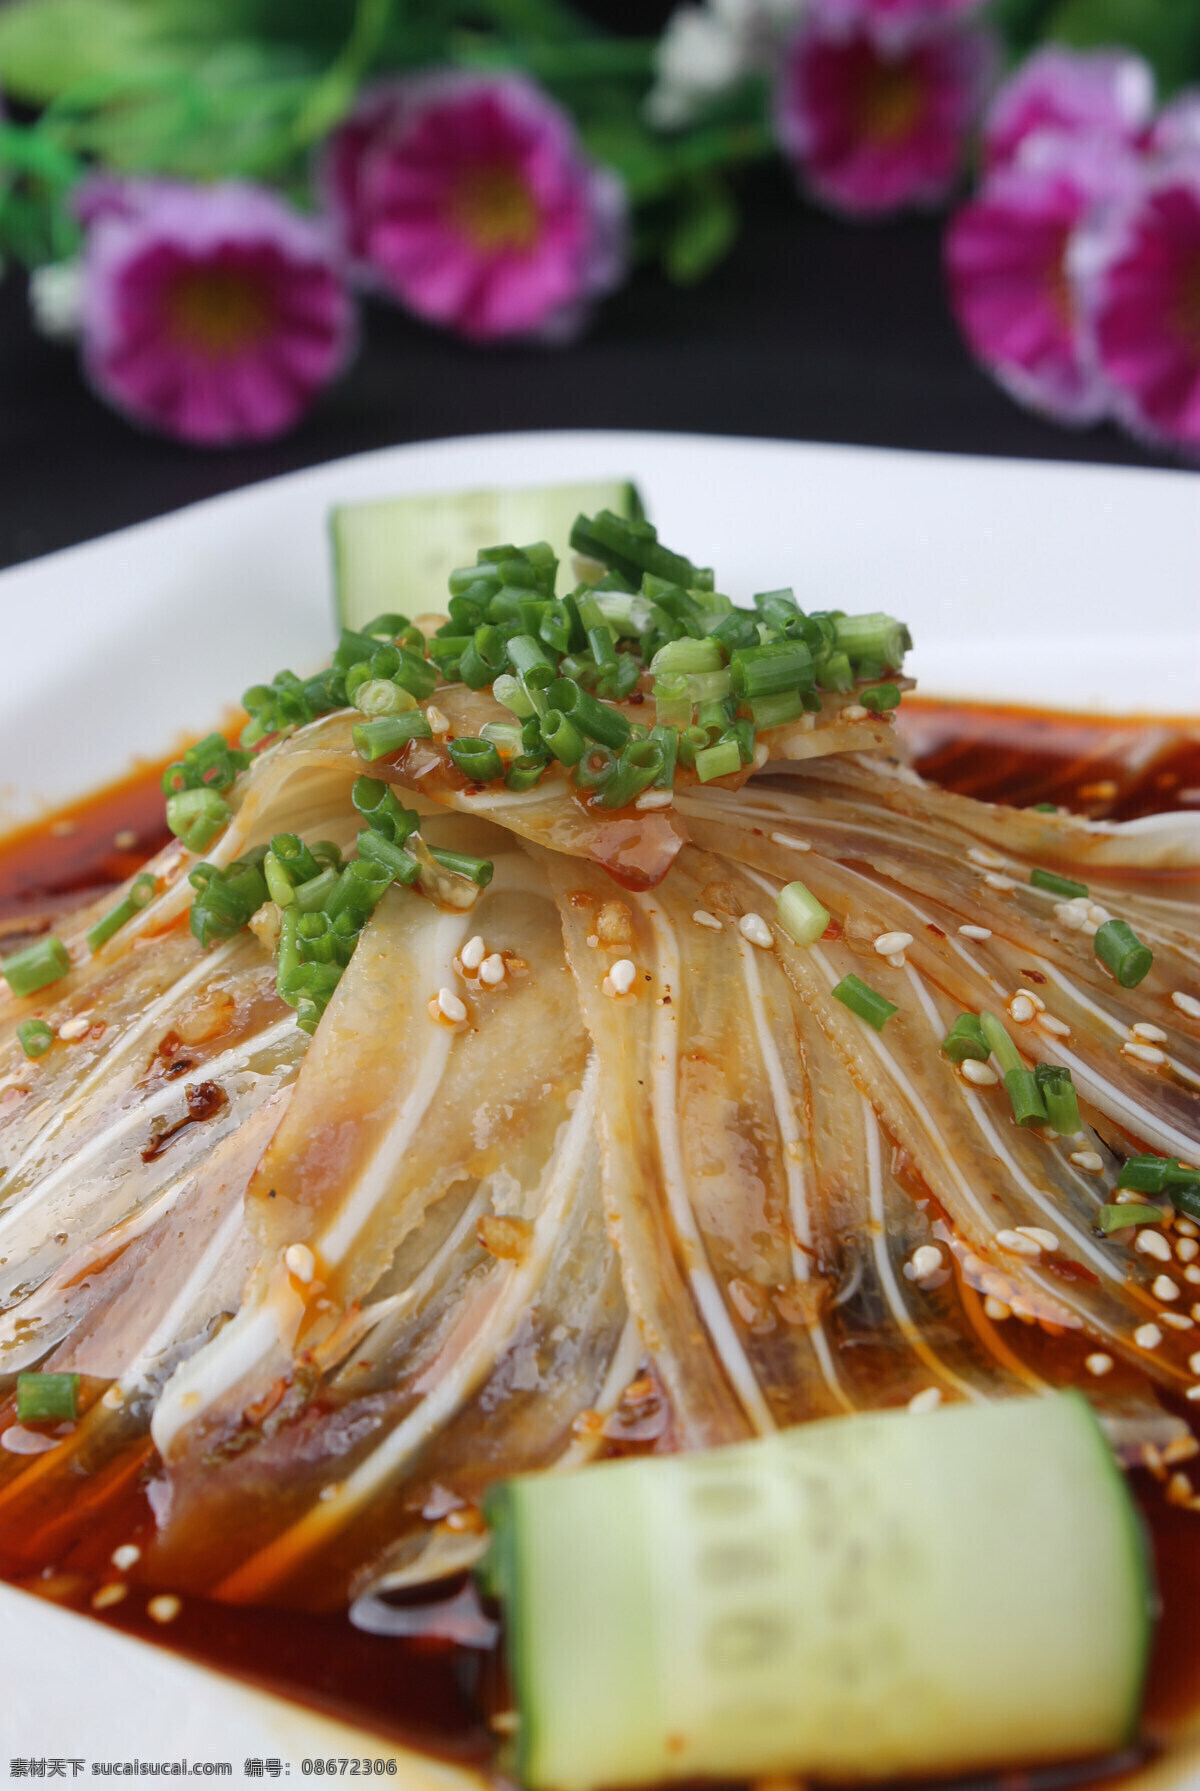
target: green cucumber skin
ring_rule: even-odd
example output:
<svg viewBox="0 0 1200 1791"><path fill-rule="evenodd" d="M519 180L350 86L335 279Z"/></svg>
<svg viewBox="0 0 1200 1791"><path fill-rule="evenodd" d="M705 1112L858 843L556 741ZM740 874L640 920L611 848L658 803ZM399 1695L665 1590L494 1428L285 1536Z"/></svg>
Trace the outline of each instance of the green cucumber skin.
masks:
<svg viewBox="0 0 1200 1791"><path fill-rule="evenodd" d="M953 1406L923 1417L890 1412L829 1421L704 1455L627 1462L511 1483L492 1499L499 1541L493 1570L507 1614L509 1659L520 1713L518 1776L536 1791L792 1771L849 1780L1046 1761L1119 1747L1135 1728L1150 1638L1149 1565L1137 1514L1086 1401L1065 1395L988 1407Z"/></svg>
<svg viewBox="0 0 1200 1791"><path fill-rule="evenodd" d="M578 510L608 508L631 519L642 515L641 499L632 481L611 479L535 488L517 488L407 496L334 507L329 518L334 577L335 607L339 626L356 629L383 612L396 611L409 616L445 610L447 575L458 566L473 564L478 550L495 542L549 540L563 564L570 565L569 532Z"/></svg>

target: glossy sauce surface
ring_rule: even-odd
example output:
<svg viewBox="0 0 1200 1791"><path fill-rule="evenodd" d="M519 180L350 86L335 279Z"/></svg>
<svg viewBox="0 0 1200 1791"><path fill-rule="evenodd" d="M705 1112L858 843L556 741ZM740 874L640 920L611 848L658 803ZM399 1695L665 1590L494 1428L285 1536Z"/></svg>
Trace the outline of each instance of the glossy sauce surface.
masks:
<svg viewBox="0 0 1200 1791"><path fill-rule="evenodd" d="M504 1703L493 1658L431 1638L385 1638L362 1633L342 1614L311 1614L223 1606L189 1597L170 1623L158 1625L146 1611L153 1588L138 1586L137 1567L122 1575L110 1565L113 1548L149 1537L154 1523L145 1491L154 1471L154 1453L141 1441L105 1469L100 1485L38 1527L12 1521L0 1491L0 1575L30 1591L88 1613L99 1588L124 1580L128 1589L120 1601L103 1607L97 1619L395 1739L466 1764L485 1766L493 1745L484 1713ZM1095 817L1129 818L1158 810L1200 807L1200 726L1053 716L1027 710L953 706L908 698L897 718L898 732L921 772L951 790L1020 806L1050 801ZM0 953L19 935L45 929L55 908L94 895L130 874L167 840L160 787L161 765L154 765L0 842ZM1145 1705L1145 1733L1157 1741L1200 1704L1200 1514L1167 1505L1162 1486L1140 1471L1131 1482L1147 1519L1163 1601ZM1126 1759L1040 1774L1010 1774L991 1782L1011 1787L1093 1782L1131 1765ZM1054 1342L1034 1330L1019 1340L1055 1380L1078 1374L1074 1346L1056 1362ZM8 1399L0 1403L0 1430L16 1416Z"/></svg>

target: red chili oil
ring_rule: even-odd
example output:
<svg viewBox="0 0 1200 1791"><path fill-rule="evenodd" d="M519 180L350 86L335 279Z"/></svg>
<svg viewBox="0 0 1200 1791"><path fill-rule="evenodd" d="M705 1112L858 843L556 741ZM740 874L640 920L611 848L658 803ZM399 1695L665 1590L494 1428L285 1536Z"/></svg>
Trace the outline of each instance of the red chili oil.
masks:
<svg viewBox="0 0 1200 1791"><path fill-rule="evenodd" d="M496 1708L496 1661L434 1638L383 1638L357 1630L345 1615L226 1606L188 1596L170 1624L157 1624L146 1611L152 1591L110 1566L114 1547L149 1539L154 1526L145 1491L156 1458L144 1440L105 1472L106 1486L81 1492L75 1508L52 1518L39 1537L5 1520L5 1499L0 1491L0 1575L26 1589L87 1614L99 1587L125 1577L129 1592L95 1619L397 1741L472 1767L486 1767L495 1746L484 1712ZM1022 807L1048 801L1094 818L1128 819L1151 812L1200 807L1200 725L1055 715L1023 708L957 705L907 698L896 718L897 731L923 775L956 792ZM129 875L167 841L160 781L165 763L151 765L0 841L0 939L44 928L55 905L96 895ZM1131 1481L1147 1522L1163 1603L1148 1681L1143 1728L1152 1742L1165 1736L1200 1705L1200 1659L1195 1620L1200 1607L1200 1514L1166 1503L1162 1486L1141 1471ZM1110 1782L1137 1762L1125 1757L1089 1766L1007 1774L977 1783L1008 1788ZM1076 1347L1032 1329L1017 1340L1050 1378L1070 1378Z"/></svg>

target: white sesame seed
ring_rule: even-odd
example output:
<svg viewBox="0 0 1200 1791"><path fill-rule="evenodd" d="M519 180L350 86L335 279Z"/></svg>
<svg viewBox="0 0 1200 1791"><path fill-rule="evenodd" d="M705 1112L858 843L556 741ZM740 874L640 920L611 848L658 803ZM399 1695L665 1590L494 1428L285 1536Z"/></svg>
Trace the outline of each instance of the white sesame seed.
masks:
<svg viewBox="0 0 1200 1791"><path fill-rule="evenodd" d="M1147 1022L1139 1022L1130 1027L1131 1034L1143 1040L1153 1043L1166 1043L1169 1036L1162 1028Z"/></svg>
<svg viewBox="0 0 1200 1791"><path fill-rule="evenodd" d="M1128 1189L1117 1189L1114 1198L1114 1204L1146 1205L1148 1200L1147 1196Z"/></svg>
<svg viewBox="0 0 1200 1791"><path fill-rule="evenodd" d="M1111 1356L1103 1352L1093 1352L1086 1357L1085 1366L1092 1375L1099 1377L1105 1375L1110 1372L1114 1364Z"/></svg>
<svg viewBox="0 0 1200 1791"><path fill-rule="evenodd" d="M1053 1015L1044 1012L1039 1015L1040 1024L1046 1030L1059 1037L1068 1037L1070 1033L1070 1025Z"/></svg>
<svg viewBox="0 0 1200 1791"><path fill-rule="evenodd" d="M1170 1261L1172 1254L1170 1242L1162 1233L1148 1226L1139 1230L1134 1246L1138 1252L1164 1262Z"/></svg>
<svg viewBox="0 0 1200 1791"><path fill-rule="evenodd" d="M506 973L505 961L500 953L493 953L484 959L480 966L479 977L481 982L490 986L496 986L504 981Z"/></svg>
<svg viewBox="0 0 1200 1791"><path fill-rule="evenodd" d="M598 934L592 933L587 936L586 940L586 944L590 949L594 949L598 948L600 942Z"/></svg>
<svg viewBox="0 0 1200 1791"><path fill-rule="evenodd" d="M647 811L660 809L670 806L673 800L673 791L669 789L654 789L645 791L637 797L634 806L638 811Z"/></svg>
<svg viewBox="0 0 1200 1791"><path fill-rule="evenodd" d="M1022 987L1017 990L1017 995L1024 998L1030 1002L1039 1014L1044 1013L1046 1004L1036 992Z"/></svg>
<svg viewBox="0 0 1200 1791"><path fill-rule="evenodd" d="M1200 1349L1189 1356L1188 1364L1190 1372L1200 1378Z"/></svg>
<svg viewBox="0 0 1200 1791"><path fill-rule="evenodd" d="M1184 992L1177 990L1172 992L1171 999L1175 1007L1189 1018L1200 1019L1200 1001Z"/></svg>
<svg viewBox="0 0 1200 1791"><path fill-rule="evenodd" d="M1156 1299L1165 1302L1170 1302L1178 1299L1180 1294L1179 1286L1168 1276L1160 1273L1154 1280L1151 1291Z"/></svg>
<svg viewBox="0 0 1200 1791"><path fill-rule="evenodd" d="M1184 1396L1190 1401L1200 1400L1200 1383L1187 1389Z"/></svg>
<svg viewBox="0 0 1200 1791"><path fill-rule="evenodd" d="M889 954L886 960L888 964L897 969L905 967L907 962L904 951Z"/></svg>
<svg viewBox="0 0 1200 1791"><path fill-rule="evenodd" d="M311 1249L303 1243L295 1243L287 1247L284 1256L284 1262L290 1274L304 1284L310 1283L315 1272L315 1258Z"/></svg>
<svg viewBox="0 0 1200 1791"><path fill-rule="evenodd" d="M784 832L775 831L770 834L771 840L782 847L802 852L812 851L812 845L810 841Z"/></svg>
<svg viewBox="0 0 1200 1791"><path fill-rule="evenodd" d="M1144 1350L1152 1350L1158 1347L1162 1340L1162 1332L1155 1323L1146 1323L1134 1329L1133 1340L1136 1346Z"/></svg>
<svg viewBox="0 0 1200 1791"><path fill-rule="evenodd" d="M1186 1314L1170 1311L1162 1311L1158 1314L1159 1322L1177 1330L1190 1330L1193 1326L1193 1320Z"/></svg>
<svg viewBox="0 0 1200 1791"><path fill-rule="evenodd" d="M624 958L613 964L609 973L609 978L617 994L624 995L630 991L636 978L636 967L631 960Z"/></svg>
<svg viewBox="0 0 1200 1791"><path fill-rule="evenodd" d="M1184 1277L1189 1283L1195 1285L1200 1283L1200 1264L1192 1263L1187 1265L1183 1271Z"/></svg>
<svg viewBox="0 0 1200 1791"><path fill-rule="evenodd" d="M141 1551L137 1545L130 1544L120 1546L114 1550L110 1558L113 1565L123 1572L132 1567L140 1558Z"/></svg>
<svg viewBox="0 0 1200 1791"><path fill-rule="evenodd" d="M138 843L138 834L134 829L124 828L114 834L113 843L115 848L120 851L132 851Z"/></svg>
<svg viewBox="0 0 1200 1791"><path fill-rule="evenodd" d="M987 1295L984 1301L984 1309L986 1316L994 1321L1001 1322L1011 1317L1011 1307L1004 1301L993 1295Z"/></svg>
<svg viewBox="0 0 1200 1791"><path fill-rule="evenodd" d="M1054 904L1054 913L1059 922L1071 930L1082 930L1087 923L1087 914L1088 902L1086 897L1082 898L1074 898Z"/></svg>
<svg viewBox="0 0 1200 1791"><path fill-rule="evenodd" d="M864 706L856 703L841 708L840 717L843 721L854 722L865 720L869 712Z"/></svg>
<svg viewBox="0 0 1200 1791"><path fill-rule="evenodd" d="M701 909L693 912L692 918L695 923L711 930L722 930L722 922L707 911Z"/></svg>
<svg viewBox="0 0 1200 1791"><path fill-rule="evenodd" d="M449 718L435 705L430 704L426 711L426 718L432 734L436 737L447 734L450 730L451 724Z"/></svg>
<svg viewBox="0 0 1200 1791"><path fill-rule="evenodd" d="M989 1064L973 1059L964 1059L959 1068L961 1078L976 1086L995 1086L999 1080L998 1074Z"/></svg>
<svg viewBox="0 0 1200 1791"><path fill-rule="evenodd" d="M774 944L774 936L767 922L756 912L748 912L740 918L738 924L740 933L751 943L763 949L771 949Z"/></svg>
<svg viewBox="0 0 1200 1791"><path fill-rule="evenodd" d="M464 968L469 971L477 971L487 955L486 943L481 935L475 935L463 947L460 954L460 960Z"/></svg>
<svg viewBox="0 0 1200 1791"><path fill-rule="evenodd" d="M1182 1262L1189 1263L1195 1260L1200 1253L1200 1244L1192 1237L1184 1236L1177 1238L1174 1248L1177 1259Z"/></svg>
<svg viewBox="0 0 1200 1791"><path fill-rule="evenodd" d="M463 1023L467 1017L467 1009L462 1000L449 987L443 987L437 992L436 1003L439 1013L454 1024Z"/></svg>
<svg viewBox="0 0 1200 1791"><path fill-rule="evenodd" d="M960 934L975 941L982 942L992 937L992 930L984 926L973 924L962 924L958 929Z"/></svg>
<svg viewBox="0 0 1200 1791"><path fill-rule="evenodd" d="M1191 1220L1185 1217L1177 1217L1175 1228L1179 1235L1191 1239L1197 1238L1200 1234L1200 1228Z"/></svg>
<svg viewBox="0 0 1200 1791"><path fill-rule="evenodd" d="M1018 994L1011 999L1008 1005L1009 1013L1014 1021L1021 1024L1027 1023L1035 1017L1036 1010L1030 1000L1022 994Z"/></svg>
<svg viewBox="0 0 1200 1791"><path fill-rule="evenodd" d="M1166 1062L1165 1054L1155 1046L1127 1040L1122 1045L1121 1049L1123 1054L1150 1065L1160 1065Z"/></svg>
<svg viewBox="0 0 1200 1791"><path fill-rule="evenodd" d="M1001 870L1005 863L1004 858L985 848L977 847L970 847L967 852L967 858L976 865L986 869Z"/></svg>
<svg viewBox="0 0 1200 1791"><path fill-rule="evenodd" d="M146 1609L149 1616L157 1623L163 1624L173 1621L183 1606L181 1600L175 1595L168 1594L157 1596L149 1600Z"/></svg>
<svg viewBox="0 0 1200 1791"><path fill-rule="evenodd" d="M107 1409L114 1410L122 1408L125 1402L125 1396L119 1385L115 1384L108 1388L101 1398L100 1404Z"/></svg>
<svg viewBox="0 0 1200 1791"><path fill-rule="evenodd" d="M882 933L874 940L874 949L881 956L890 957L894 954L903 953L913 942L913 935L900 931Z"/></svg>
<svg viewBox="0 0 1200 1791"><path fill-rule="evenodd" d="M915 1250L905 1271L908 1278L919 1283L940 1271L943 1265L941 1250L935 1245L923 1244Z"/></svg>
<svg viewBox="0 0 1200 1791"><path fill-rule="evenodd" d="M940 1405L942 1396L940 1388L934 1387L928 1387L913 1395L908 1402L908 1411L916 1415L932 1412Z"/></svg>
<svg viewBox="0 0 1200 1791"><path fill-rule="evenodd" d="M101 1610L115 1605L121 1602L127 1595L128 1588L123 1582L111 1582L98 1588L91 1598L91 1607L96 1610Z"/></svg>
<svg viewBox="0 0 1200 1791"><path fill-rule="evenodd" d="M1093 1151L1085 1149L1070 1153L1070 1161L1078 1167L1092 1173L1099 1173L1103 1171L1103 1161L1099 1154Z"/></svg>
<svg viewBox="0 0 1200 1791"><path fill-rule="evenodd" d="M1108 922L1112 917L1109 911L1100 904L1089 900L1087 910L1088 920L1098 928Z"/></svg>
<svg viewBox="0 0 1200 1791"><path fill-rule="evenodd" d="M91 1018L87 1016L78 1016L63 1023L58 1029L58 1036L65 1041L72 1042L86 1035L92 1024Z"/></svg>
<svg viewBox="0 0 1200 1791"><path fill-rule="evenodd" d="M1024 1235L1019 1230L1008 1229L997 1232L995 1242L1001 1248L1012 1253L1033 1257L1040 1255L1041 1247L1037 1240Z"/></svg>
<svg viewBox="0 0 1200 1791"><path fill-rule="evenodd" d="M999 891L1010 891L1016 887L1015 880L998 872L989 872L985 874L984 881L988 886Z"/></svg>
<svg viewBox="0 0 1200 1791"><path fill-rule="evenodd" d="M1048 1229L1034 1226L1022 1226L1016 1228L1017 1232L1038 1245L1043 1250L1054 1254L1059 1248L1059 1241L1056 1235Z"/></svg>
<svg viewBox="0 0 1200 1791"><path fill-rule="evenodd" d="M1180 1471L1171 1475L1165 1490L1165 1500L1172 1505L1188 1506L1194 1497L1192 1482L1187 1474Z"/></svg>

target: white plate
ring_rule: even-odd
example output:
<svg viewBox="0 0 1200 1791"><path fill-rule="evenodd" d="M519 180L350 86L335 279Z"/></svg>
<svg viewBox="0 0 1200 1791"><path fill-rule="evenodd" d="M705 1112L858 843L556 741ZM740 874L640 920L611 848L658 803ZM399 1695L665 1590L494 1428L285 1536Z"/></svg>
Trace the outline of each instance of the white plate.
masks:
<svg viewBox="0 0 1200 1791"><path fill-rule="evenodd" d="M927 692L1121 712L1200 713L1197 597L1200 592L1200 507L1194 474L980 460L745 440L620 433L559 433L459 439L362 455L250 488L0 574L0 786L11 817L64 801L122 772L137 754L159 756L181 731L206 730L247 685L289 664L302 671L326 657L334 635L325 517L332 503L403 493L632 475L666 541L716 568L720 587L736 597L791 582L804 606L891 610L910 622L917 644L910 666ZM229 1760L240 1783L245 1756L279 1755L297 1777L305 1754L397 1751L0 1586L0 1757ZM432 1787L462 1781L409 1759L397 1782Z"/></svg>

